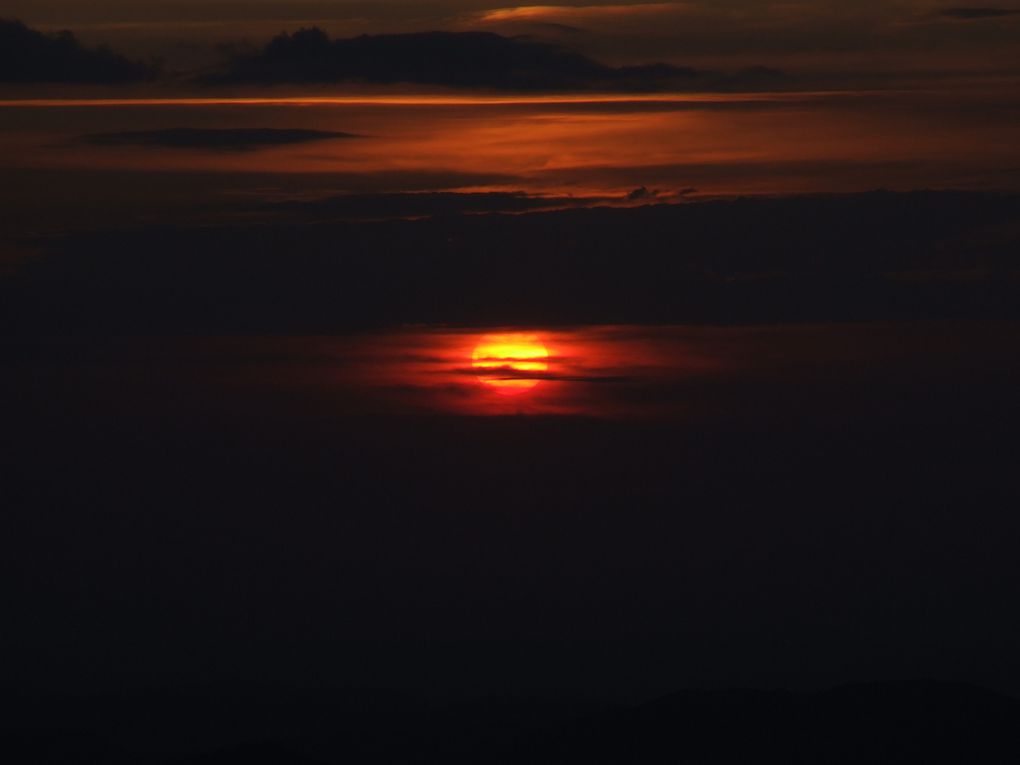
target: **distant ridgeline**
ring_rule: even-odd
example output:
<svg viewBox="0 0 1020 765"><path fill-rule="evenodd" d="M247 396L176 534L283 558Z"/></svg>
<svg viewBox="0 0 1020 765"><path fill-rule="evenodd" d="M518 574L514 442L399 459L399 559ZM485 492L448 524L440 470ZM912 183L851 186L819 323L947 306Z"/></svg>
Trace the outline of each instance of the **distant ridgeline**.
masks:
<svg viewBox="0 0 1020 765"><path fill-rule="evenodd" d="M117 83L138 81L151 78L155 73L155 67L130 60L103 47L92 49L82 46L72 33L65 31L49 35L30 29L19 20L0 20L0 82L33 83Z"/></svg>

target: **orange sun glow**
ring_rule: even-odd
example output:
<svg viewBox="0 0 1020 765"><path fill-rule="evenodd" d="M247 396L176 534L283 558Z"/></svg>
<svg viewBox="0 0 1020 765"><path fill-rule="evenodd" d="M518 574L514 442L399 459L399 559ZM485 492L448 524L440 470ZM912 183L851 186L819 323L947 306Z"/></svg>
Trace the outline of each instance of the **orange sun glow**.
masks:
<svg viewBox="0 0 1020 765"><path fill-rule="evenodd" d="M472 355L472 368L487 372L479 375L479 380L499 393L506 395L514 395L534 388L541 380L541 375L548 371L549 351L536 335L526 334L500 334L486 336L475 348Z"/></svg>

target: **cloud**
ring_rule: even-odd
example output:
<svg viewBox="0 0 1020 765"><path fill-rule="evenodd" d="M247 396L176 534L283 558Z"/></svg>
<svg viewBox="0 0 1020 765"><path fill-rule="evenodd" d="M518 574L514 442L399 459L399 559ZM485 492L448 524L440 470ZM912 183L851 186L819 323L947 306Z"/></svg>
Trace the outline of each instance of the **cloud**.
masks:
<svg viewBox="0 0 1020 765"><path fill-rule="evenodd" d="M150 78L154 72L150 67L130 60L105 48L90 49L83 47L71 33L63 32L53 35L47 35L29 28L18 20L0 20L0 82L18 82L22 83L45 82L114 83L138 81Z"/></svg>
<svg viewBox="0 0 1020 765"><path fill-rule="evenodd" d="M531 195L521 192L488 192L466 193L444 192L419 192L415 193L343 194L316 200L290 201L271 205L275 210L306 215L316 218L371 219L413 218L446 215L490 213L502 212L507 213L585 207L614 200L589 197L551 197Z"/></svg>
<svg viewBox="0 0 1020 765"><path fill-rule="evenodd" d="M649 190L646 186L640 186L627 194L627 200L630 201L653 199L658 196L658 192Z"/></svg>
<svg viewBox="0 0 1020 765"><path fill-rule="evenodd" d="M528 22L561 23L569 25L580 25L587 21L614 21L622 19L659 19L688 11L691 7L686 3L663 2L658 3L619 4L577 6L545 5L521 6L482 11L474 17L478 22L485 23Z"/></svg>
<svg viewBox="0 0 1020 765"><path fill-rule="evenodd" d="M460 376L473 377L483 376L488 379L500 381L529 380L584 383L604 383L609 384L632 383L636 378L631 375L622 375L609 373L601 374L574 374L551 371L525 370L516 369L509 365L512 359L507 359L509 364L481 369L473 367L459 367L441 370L441 374L451 374Z"/></svg>
<svg viewBox="0 0 1020 765"><path fill-rule="evenodd" d="M1020 8L971 7L957 7L938 10L933 14L935 18L954 21L971 21L1000 18L1020 15Z"/></svg>
<svg viewBox="0 0 1020 765"><path fill-rule="evenodd" d="M360 136L348 133L312 130L256 128L225 129L206 129L177 128L160 130L93 134L80 137L79 141L98 146L143 146L169 148L202 149L225 151L246 151L265 147L300 144L332 140L359 138Z"/></svg>
<svg viewBox="0 0 1020 765"><path fill-rule="evenodd" d="M1020 7L981 7L962 6L941 8L920 13L910 18L899 20L894 25L901 28L919 28L943 26L969 25L974 22L1005 20L1020 16ZM974 25L984 27L988 25Z"/></svg>
<svg viewBox="0 0 1020 765"><path fill-rule="evenodd" d="M317 27L277 36L261 51L236 57L225 70L210 79L220 82L261 83L304 82L336 82L403 83L515 90L557 90L607 88L630 90L667 89L700 77L699 71L662 64L615 68L559 46L505 37L487 32L434 32L369 36L334 40Z"/></svg>

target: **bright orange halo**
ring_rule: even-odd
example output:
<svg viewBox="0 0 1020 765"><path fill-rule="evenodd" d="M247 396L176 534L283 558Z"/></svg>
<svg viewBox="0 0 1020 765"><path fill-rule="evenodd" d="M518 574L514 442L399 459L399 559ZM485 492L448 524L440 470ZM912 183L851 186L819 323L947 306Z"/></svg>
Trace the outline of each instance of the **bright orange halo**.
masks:
<svg viewBox="0 0 1020 765"><path fill-rule="evenodd" d="M490 374L479 375L479 380L499 393L506 395L512 395L532 389L539 384L542 374L548 371L549 352L535 334L496 334L484 337L474 350L472 356L472 367L478 370L491 370ZM529 373L537 376L528 377Z"/></svg>

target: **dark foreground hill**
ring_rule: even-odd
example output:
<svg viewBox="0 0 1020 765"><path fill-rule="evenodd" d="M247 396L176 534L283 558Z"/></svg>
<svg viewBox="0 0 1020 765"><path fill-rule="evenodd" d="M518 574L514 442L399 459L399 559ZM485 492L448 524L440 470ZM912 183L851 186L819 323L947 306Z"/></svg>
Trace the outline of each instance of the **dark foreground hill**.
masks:
<svg viewBox="0 0 1020 765"><path fill-rule="evenodd" d="M752 765L759 763L969 763L976 765L1016 762L1020 754L1020 701L971 686L922 682L846 686L815 694L780 691L687 691L635 706L503 698L439 704L391 694L269 691L222 693L190 691L36 701L18 704L6 719L0 754L9 763L138 763L290 765L321 763L663 763L686 762Z"/></svg>

